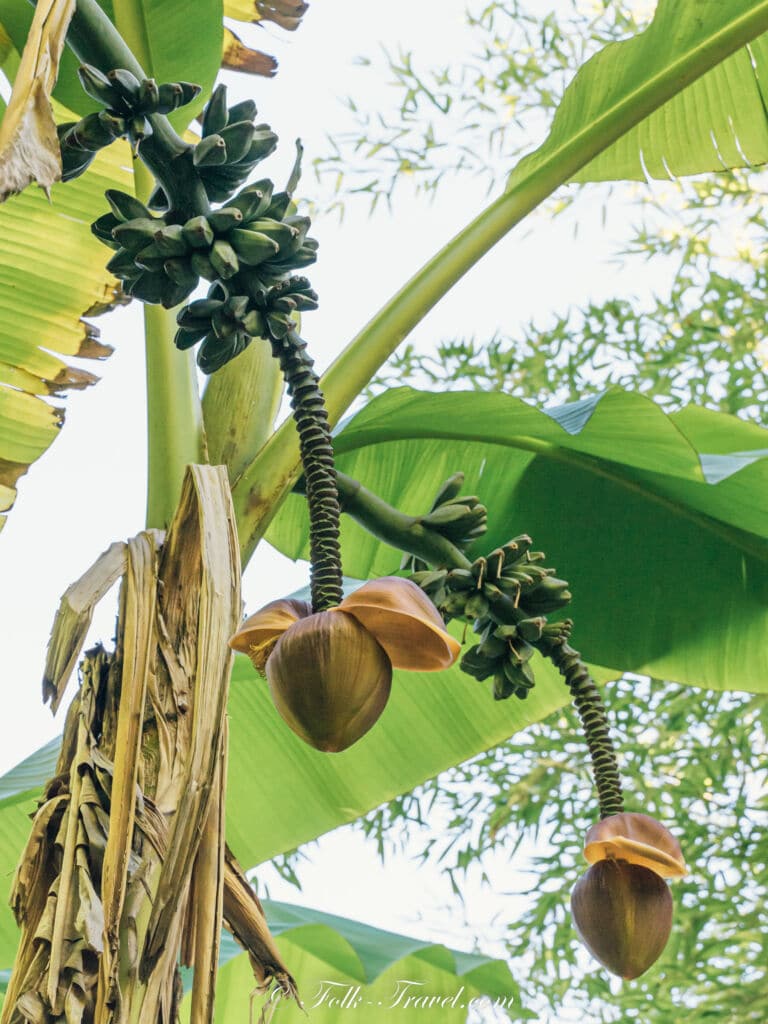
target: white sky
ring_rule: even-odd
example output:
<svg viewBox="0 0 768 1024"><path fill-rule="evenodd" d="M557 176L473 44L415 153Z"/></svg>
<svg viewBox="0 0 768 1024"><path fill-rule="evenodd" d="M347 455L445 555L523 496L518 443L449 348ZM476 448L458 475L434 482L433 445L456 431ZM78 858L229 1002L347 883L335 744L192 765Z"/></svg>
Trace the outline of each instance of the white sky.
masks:
<svg viewBox="0 0 768 1024"><path fill-rule="evenodd" d="M0 589L0 621L3 625L4 705L7 710L0 724L0 773L62 731L40 702L40 682L49 627L61 594L111 542L142 530L145 504L145 411L140 308L137 304L98 321L103 339L117 348L113 357L97 369L103 380L88 392L70 396L63 435L20 482L19 498L0 537L0 557L5 585ZM463 22L464 0L389 0L385 3L362 3L358 0L315 0L299 31L289 37L278 29L254 30L248 39L280 57L280 72L273 82L232 76L233 97L255 96L260 114L282 138L279 153L258 170L282 182L293 160L293 139L301 135L305 145L306 193L314 192L310 161L329 152L325 137L352 127L340 97L352 94L360 108L391 110L394 94L385 77L354 66L359 53L377 56L379 43L395 50L401 42L418 53L422 67L462 60L473 41ZM411 339L427 349L442 338L513 330L517 323L615 292L624 293L617 268L607 265L611 237L621 236L623 211L617 209L606 232L602 226L601 190L592 189L575 204L580 236L573 238L573 214L511 234L424 320ZM318 312L305 315L303 331L321 369L404 281L486 203L482 186L465 183L444 188L434 203L408 198L404 189L393 218L382 211L368 220L366 199L350 203L345 220L316 218L312 233L321 243L319 264L307 271L322 301ZM396 857L383 869L372 846L343 829L310 850L312 865L302 870L303 893L283 884L269 869L260 873L273 896L466 948L496 933L494 918L509 918L514 902L503 894L522 884L502 862L490 863L494 889L481 889L475 877L468 889L466 924L447 883L434 869L420 868L406 856ZM245 578L246 606L250 609L307 583L307 570L266 551L258 553ZM115 607L104 604L88 640L112 641ZM652 270L646 269L635 287L653 289ZM496 304L478 305L477 296L498 295Z"/></svg>

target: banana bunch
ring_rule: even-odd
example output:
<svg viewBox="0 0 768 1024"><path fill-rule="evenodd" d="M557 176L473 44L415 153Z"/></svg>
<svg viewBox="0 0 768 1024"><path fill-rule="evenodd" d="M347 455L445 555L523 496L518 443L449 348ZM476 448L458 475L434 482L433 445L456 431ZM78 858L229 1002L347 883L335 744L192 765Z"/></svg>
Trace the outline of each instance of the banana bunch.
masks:
<svg viewBox="0 0 768 1024"><path fill-rule="evenodd" d="M444 482L434 500L430 512L420 518L420 524L441 534L463 551L487 531L487 509L476 496L459 496L465 478L463 473L457 472ZM416 572L427 570L427 564L413 555L406 554L400 568Z"/></svg>
<svg viewBox="0 0 768 1024"><path fill-rule="evenodd" d="M113 190L105 192L112 211L95 221L91 229L97 237L116 251L108 265L110 271L122 280L126 293L145 302L159 303L168 308L179 304L195 289L201 277L211 282L227 281L239 275L233 294L246 294L256 299L278 283L293 269L305 266L316 258L317 242L306 235L310 225L309 218L285 214L291 201L285 192L273 196L273 183L266 179L245 188L227 205L205 216L198 215L181 224L168 222L170 215L155 217L147 206L128 194ZM287 296L275 294L274 299L283 299L270 313L281 314L298 308L300 301L291 306Z"/></svg>
<svg viewBox="0 0 768 1024"><path fill-rule="evenodd" d="M194 149L194 163L211 201L222 202L231 196L246 180L255 166L276 149L277 137L267 124L253 124L257 111L255 103L249 99L228 107L226 87L220 84L214 91L203 112L201 140Z"/></svg>
<svg viewBox="0 0 768 1024"><path fill-rule="evenodd" d="M194 301L183 308L176 317L179 327L175 337L175 345L182 351L200 342L197 357L198 366L206 374L213 373L243 351L254 337L281 338L294 325L290 317L293 312L317 308L317 297L306 278L294 277L263 291L257 300L248 295L231 295L226 285L218 281L212 286L206 299Z"/></svg>
<svg viewBox="0 0 768 1024"><path fill-rule="evenodd" d="M87 115L78 122L65 122L56 127L61 152L62 168L62 181L66 182L78 177L86 171L98 151L122 136L125 132L125 121L121 118L116 118L106 111L99 111Z"/></svg>
<svg viewBox="0 0 768 1024"><path fill-rule="evenodd" d="M471 621L480 641L465 652L461 662L461 669L479 680L494 677L494 697L499 700L514 696L525 699L535 682L530 660L538 641L569 636L571 625L570 620L549 624L544 616L566 606L571 598L567 582L554 577L555 570L543 567L544 553L531 551L532 541L528 535L521 535L484 557L476 559L469 568L415 572L410 578L428 594L446 620L453 618Z"/></svg>
<svg viewBox="0 0 768 1024"><path fill-rule="evenodd" d="M141 141L152 134L152 127L148 117L152 114L167 114L188 103L200 93L200 86L185 82L157 84L154 79L139 80L128 69L115 69L106 75L91 65L85 64L78 69L79 80L86 93L104 106L104 110L87 115L79 121L62 124L57 129L62 154L63 180L67 181L82 174L93 160L96 152L122 136L128 136L135 153Z"/></svg>

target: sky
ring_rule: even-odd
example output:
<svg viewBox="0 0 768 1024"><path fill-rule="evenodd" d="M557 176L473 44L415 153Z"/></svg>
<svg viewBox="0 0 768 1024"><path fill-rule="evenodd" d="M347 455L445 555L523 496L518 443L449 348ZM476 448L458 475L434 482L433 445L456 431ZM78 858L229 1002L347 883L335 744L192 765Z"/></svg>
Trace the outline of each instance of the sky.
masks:
<svg viewBox="0 0 768 1024"><path fill-rule="evenodd" d="M114 356L96 368L101 383L66 400L67 419L60 438L20 482L18 500L0 537L0 562L6 584L0 591L6 713L0 722L0 774L60 732L63 723L40 704L40 683L49 628L61 595L113 541L133 536L144 527L146 441L141 309L135 304L98 321L103 340L115 347ZM292 139L303 138L306 164L330 151L327 137L352 127L343 98L351 94L361 109L389 110L398 97L383 66L360 68L356 58L407 44L425 67L459 61L473 49L472 36L464 21L464 0L389 0L384 4L344 0L315 0L298 32L289 36L274 26L242 33L249 42L279 56L280 71L272 82L230 75L232 98L253 97L282 140L278 153L258 169L279 182L287 178L294 155ZM609 259L626 213L619 207L603 225L603 191L586 189L569 215L509 234L422 322L409 340L425 350L450 337L508 332L525 321L627 288ZM364 198L349 203L342 224L335 215L315 218L312 233L320 242L320 259L309 275L320 296L320 310L305 316L302 331L321 370L397 288L488 202L482 183L447 184L433 203L403 190L393 216L382 208L371 218ZM498 858L488 860L491 888L470 877L465 908L458 910L447 880L435 870L420 867L409 850L381 865L371 844L344 828L311 848L301 872L304 889L300 894L267 869L258 874L271 896L368 921L372 924L465 948L497 934L496 921L514 913L515 901L509 894L524 877L511 875L509 866ZM248 611L307 584L308 570L266 549L259 552L244 576L244 597ZM88 640L110 643L114 630L114 594L97 612ZM649 291L655 284L653 268L632 285ZM305 193L323 198L308 169ZM478 302L477 295L497 295L494 303Z"/></svg>

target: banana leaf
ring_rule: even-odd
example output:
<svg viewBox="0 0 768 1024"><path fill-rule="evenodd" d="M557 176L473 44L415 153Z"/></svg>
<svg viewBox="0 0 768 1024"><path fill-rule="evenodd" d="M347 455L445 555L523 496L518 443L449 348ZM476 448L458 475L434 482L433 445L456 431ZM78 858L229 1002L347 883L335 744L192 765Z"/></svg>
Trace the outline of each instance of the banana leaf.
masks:
<svg viewBox="0 0 768 1024"><path fill-rule="evenodd" d="M589 662L705 687L768 692L768 652L764 640L768 622L768 431L728 415L692 408L668 416L650 399L617 389L570 405L541 411L507 395L464 392L436 395L403 388L379 396L338 431L335 442L339 468L408 514L426 513L441 482L459 468L466 473L465 493L476 493L489 508L489 533L475 545L474 556L486 553L518 533L530 533L575 594L568 613L576 621L575 641ZM342 550L346 571L363 578L396 570L400 555L348 520L343 525ZM291 558L307 557L307 522L303 500L292 495L268 534L272 543Z"/></svg>
<svg viewBox="0 0 768 1024"><path fill-rule="evenodd" d="M542 146L519 163L511 175L509 188L517 188L551 166L562 165L577 148L595 155L572 179L579 182L625 179L668 178L724 168L762 164L768 159L765 81L768 76L768 36L749 29L751 24L764 32L768 3L764 0L732 0L727 4L689 0L659 0L653 20L645 31L628 40L607 45L580 69L559 104L548 138ZM692 69L715 54L724 39L734 31L746 44L687 86ZM649 115L607 147L599 141L630 116L633 124L638 112ZM680 91L659 107L665 79L672 79Z"/></svg>
<svg viewBox="0 0 768 1024"><path fill-rule="evenodd" d="M42 190L29 188L0 206L0 512L5 512L14 504L17 481L58 436L64 417L63 410L45 400L73 389L82 389L98 379L94 374L69 364L68 357L103 359L113 350L99 341L99 331L81 317L106 310L115 301L117 282L105 268L105 247L92 235L89 224L105 211L104 190L111 187L131 191L131 160L127 144L120 143L99 154L85 176L65 185L53 185L50 203ZM72 114L55 104L57 121L72 120ZM0 528L7 517L0 515Z"/></svg>
<svg viewBox="0 0 768 1024"><path fill-rule="evenodd" d="M388 932L352 920L293 905L267 900L262 902L272 933L282 954L295 973L306 1010L315 1024L329 1024L345 1019L347 1013L356 1009L367 1022L417 1022L431 1009L441 1020L463 1022L472 1001L476 1011L494 1006L508 1009L517 1020L530 1018L520 1005L519 988L505 963L476 953L468 954L436 944ZM247 957L230 937L222 937L215 1020L221 1023L248 1018L254 979L248 967ZM295 1004L284 1003L279 1007L277 1020L299 1023L307 1017ZM181 1020L188 1020L188 999L181 1007Z"/></svg>

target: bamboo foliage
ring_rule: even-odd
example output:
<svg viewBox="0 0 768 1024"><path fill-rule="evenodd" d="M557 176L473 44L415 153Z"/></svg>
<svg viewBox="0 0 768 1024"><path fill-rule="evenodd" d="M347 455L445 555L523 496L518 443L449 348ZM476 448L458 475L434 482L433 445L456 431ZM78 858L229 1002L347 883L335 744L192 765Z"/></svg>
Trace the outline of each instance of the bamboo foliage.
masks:
<svg viewBox="0 0 768 1024"><path fill-rule="evenodd" d="M258 902L236 863L225 860L223 807L226 778L226 704L232 655L225 642L241 618L238 546L225 468L189 466L179 506L166 538L147 530L113 552L86 579L75 602L64 600L54 627L53 650L63 652L60 665L68 666L84 635L83 619L118 565L123 571L115 652L98 647L84 654L79 691L70 709L55 777L46 785L14 883L12 905L23 935L3 1011L2 1024L65 1021L69 1024L175 1020L182 992L178 960L195 968L191 1020L197 1024L212 1021L220 931L226 905L251 956L257 988L269 988L273 978L281 995L295 993L293 982L272 945ZM66 678L59 671L50 692L59 697Z"/></svg>

